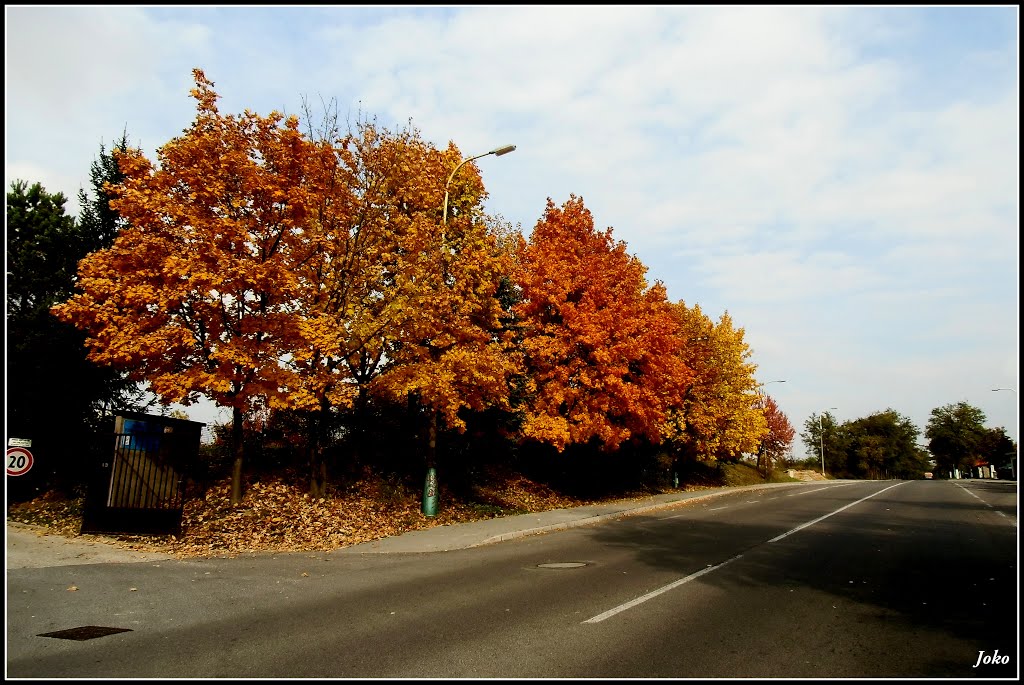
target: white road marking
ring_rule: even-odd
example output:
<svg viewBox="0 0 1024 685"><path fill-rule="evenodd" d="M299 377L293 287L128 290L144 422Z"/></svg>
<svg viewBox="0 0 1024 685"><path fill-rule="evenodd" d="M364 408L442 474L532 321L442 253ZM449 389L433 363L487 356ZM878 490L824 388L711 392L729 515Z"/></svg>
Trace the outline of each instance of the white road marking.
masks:
<svg viewBox="0 0 1024 685"><path fill-rule="evenodd" d="M796 496L811 493L829 489L830 485L825 487L818 488L811 490L803 490L799 492L786 495L788 497Z"/></svg>
<svg viewBox="0 0 1024 685"><path fill-rule="evenodd" d="M582 622L585 623L598 623L617 614L647 601L657 596L713 571L717 570L743 557L742 553L716 565L710 566L632 600L615 607ZM769 543L778 541L798 531L808 527L829 517L901 484L902 482L890 486L861 499L844 506L828 514L794 528L787 532L769 540Z"/></svg>
<svg viewBox="0 0 1024 685"><path fill-rule="evenodd" d="M854 483L839 483L818 488L811 490L803 490L799 492L786 495L788 497L797 496L807 494L824 490L837 487L841 487L851 485Z"/></svg>
<svg viewBox="0 0 1024 685"><path fill-rule="evenodd" d="M728 564L744 556L740 554L717 565L708 567L644 595L624 604L618 606L594 617L583 621L583 623L597 623L659 595L706 574L723 567Z"/></svg>
<svg viewBox="0 0 1024 685"><path fill-rule="evenodd" d="M977 499L991 509L996 513L1010 521L1016 528L1018 524L1015 519L1011 519L1002 512L996 509L990 504L981 498L975 493L958 483L955 483L955 485Z"/></svg>
<svg viewBox="0 0 1024 685"><path fill-rule="evenodd" d="M810 526L844 510L884 492L888 490L903 484L902 482L890 486L840 508L824 516L801 525L783 534L769 540L769 543L778 541L798 531Z"/></svg>
<svg viewBox="0 0 1024 685"><path fill-rule="evenodd" d="M1018 526L1018 523L1016 519L1012 519L1006 515L1006 514L1001 511L995 510L995 513L1005 518L1009 521L1016 527Z"/></svg>

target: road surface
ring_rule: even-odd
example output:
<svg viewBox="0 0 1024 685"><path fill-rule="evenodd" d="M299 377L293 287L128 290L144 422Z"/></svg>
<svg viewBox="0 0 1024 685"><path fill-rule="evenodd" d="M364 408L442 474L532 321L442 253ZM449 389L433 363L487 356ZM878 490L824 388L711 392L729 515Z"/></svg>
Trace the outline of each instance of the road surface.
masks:
<svg viewBox="0 0 1024 685"><path fill-rule="evenodd" d="M1011 678L1018 675L1017 483L972 481L839 481L735 493L615 521L449 552L393 554L301 553L204 560L167 560L8 570L7 677L53 678Z"/></svg>

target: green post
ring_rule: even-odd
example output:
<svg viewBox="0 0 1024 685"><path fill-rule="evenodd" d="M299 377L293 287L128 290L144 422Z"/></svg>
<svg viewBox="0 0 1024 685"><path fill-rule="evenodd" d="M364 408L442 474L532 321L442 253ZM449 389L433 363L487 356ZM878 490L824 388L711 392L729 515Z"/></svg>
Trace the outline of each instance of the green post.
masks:
<svg viewBox="0 0 1024 685"><path fill-rule="evenodd" d="M437 488L437 480L436 469L433 467L428 468L424 489L422 508L422 512L425 516L430 517L436 516L438 503Z"/></svg>

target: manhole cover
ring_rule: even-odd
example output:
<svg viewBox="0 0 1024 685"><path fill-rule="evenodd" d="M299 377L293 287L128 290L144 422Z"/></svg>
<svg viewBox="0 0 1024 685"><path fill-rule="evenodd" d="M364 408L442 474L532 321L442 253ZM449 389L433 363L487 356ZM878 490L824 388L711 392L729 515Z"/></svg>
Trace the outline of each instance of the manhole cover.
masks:
<svg viewBox="0 0 1024 685"><path fill-rule="evenodd" d="M585 562L553 562L549 563L538 564L537 568L552 569L566 569L583 567L588 564Z"/></svg>
<svg viewBox="0 0 1024 685"><path fill-rule="evenodd" d="M113 634L124 632L131 632L131 629L95 626L84 626L55 632L39 634L40 637L48 637L81 641L88 640Z"/></svg>

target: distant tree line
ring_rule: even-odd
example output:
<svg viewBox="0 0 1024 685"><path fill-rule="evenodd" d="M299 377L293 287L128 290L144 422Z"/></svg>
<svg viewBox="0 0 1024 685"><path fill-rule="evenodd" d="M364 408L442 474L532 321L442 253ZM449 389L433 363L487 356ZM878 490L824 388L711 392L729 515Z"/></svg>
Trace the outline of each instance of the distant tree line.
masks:
<svg viewBox="0 0 1024 685"><path fill-rule="evenodd" d="M921 478L928 472L936 478L947 478L956 473L974 475L978 466L988 465L996 469L999 475L1009 476L1011 458L1016 455L1016 444L1007 436L1004 427L991 428L985 427L986 417L981 410L964 402L934 408L923 435L927 440L927 448L919 446L920 430L907 418L890 409L866 417L838 423L830 413L813 414L806 420L801 437L806 447L815 457L807 461L820 469L823 449L826 470L831 475L842 478Z"/></svg>

